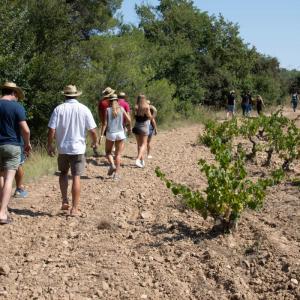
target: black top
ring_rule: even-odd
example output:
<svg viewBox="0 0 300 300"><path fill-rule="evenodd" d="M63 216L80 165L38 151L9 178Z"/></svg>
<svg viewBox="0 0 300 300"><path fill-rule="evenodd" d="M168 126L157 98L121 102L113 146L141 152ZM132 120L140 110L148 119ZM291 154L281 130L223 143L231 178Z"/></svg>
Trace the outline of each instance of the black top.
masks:
<svg viewBox="0 0 300 300"><path fill-rule="evenodd" d="M144 122L148 120L149 118L145 115L141 116L135 115L135 118L137 122Z"/></svg>
<svg viewBox="0 0 300 300"><path fill-rule="evenodd" d="M235 95L233 94L229 94L228 96L228 100L227 104L230 105L234 105L235 103Z"/></svg>

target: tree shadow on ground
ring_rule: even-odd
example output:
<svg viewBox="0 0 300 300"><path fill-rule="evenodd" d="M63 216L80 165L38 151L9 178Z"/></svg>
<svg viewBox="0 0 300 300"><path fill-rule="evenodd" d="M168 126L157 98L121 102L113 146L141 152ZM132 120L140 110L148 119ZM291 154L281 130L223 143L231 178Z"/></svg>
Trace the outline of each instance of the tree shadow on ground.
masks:
<svg viewBox="0 0 300 300"><path fill-rule="evenodd" d="M154 247L158 247L163 244L167 242L174 242L182 240L191 240L195 244L199 244L205 240L212 240L225 233L224 228L221 224L213 226L211 229L205 230L199 229L195 229L191 227L187 224L181 221L171 221L169 225L163 224L155 224L151 226L150 232L153 236L157 237L161 237L160 240L150 244L150 246Z"/></svg>
<svg viewBox="0 0 300 300"><path fill-rule="evenodd" d="M38 211L33 211L26 209L9 208L8 211L17 215L25 216L34 217L44 216L53 217L53 215L49 213Z"/></svg>

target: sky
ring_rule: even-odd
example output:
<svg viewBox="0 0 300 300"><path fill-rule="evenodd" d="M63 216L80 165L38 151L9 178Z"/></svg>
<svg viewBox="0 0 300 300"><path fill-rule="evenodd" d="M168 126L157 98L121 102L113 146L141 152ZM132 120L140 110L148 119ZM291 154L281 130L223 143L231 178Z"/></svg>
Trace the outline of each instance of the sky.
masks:
<svg viewBox="0 0 300 300"><path fill-rule="evenodd" d="M300 39L299 35L300 25L300 0L194 0L194 5L202 11L206 11L210 15L218 15L221 13L227 20L238 24L240 28L240 35L244 42L256 47L259 52L266 55L277 57L281 67L289 69L295 69L300 70ZM139 5L143 3L147 3L151 5L158 5L159 0L123 0L121 12L126 23L138 24L138 18L135 12L135 4Z"/></svg>

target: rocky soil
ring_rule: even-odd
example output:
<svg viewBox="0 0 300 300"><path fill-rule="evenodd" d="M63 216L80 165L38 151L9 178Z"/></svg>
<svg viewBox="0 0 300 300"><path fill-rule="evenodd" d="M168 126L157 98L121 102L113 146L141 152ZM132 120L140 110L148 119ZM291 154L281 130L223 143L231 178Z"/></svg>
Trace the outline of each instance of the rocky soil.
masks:
<svg viewBox="0 0 300 300"><path fill-rule="evenodd" d="M199 189L205 187L205 180L196 163L199 158L213 159L207 149L195 143L202 127L194 125L160 133L153 140L153 159L146 161L146 169L139 169L134 166L136 147L134 141L127 142L123 160L122 179L116 182L106 177L107 166L104 158L89 158L85 175L82 179L82 218L73 218L61 213L58 176L45 177L27 187L31 195L25 200L12 200L9 206L14 223L0 227L0 299L51 299L55 300L108 299L249 299L300 299L300 188L287 182L270 189L263 209L259 212L248 211L243 215L237 232L224 235L211 230L214 224L211 219L205 220L195 212L186 210L155 175L154 170L157 165L172 179Z"/></svg>

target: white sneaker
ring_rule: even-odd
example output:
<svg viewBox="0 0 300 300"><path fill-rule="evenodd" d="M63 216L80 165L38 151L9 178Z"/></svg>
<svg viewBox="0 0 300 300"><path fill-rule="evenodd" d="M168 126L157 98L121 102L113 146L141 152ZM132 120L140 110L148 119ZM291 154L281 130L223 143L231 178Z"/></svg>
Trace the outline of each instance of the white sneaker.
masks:
<svg viewBox="0 0 300 300"><path fill-rule="evenodd" d="M143 160L141 160L141 163L144 168L145 166L145 161Z"/></svg>
<svg viewBox="0 0 300 300"><path fill-rule="evenodd" d="M136 166L140 168L143 168L145 166L141 163L143 162L137 159L135 163Z"/></svg>

